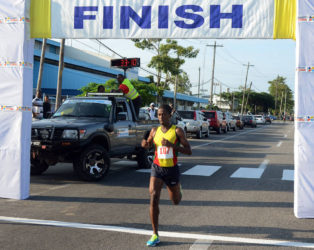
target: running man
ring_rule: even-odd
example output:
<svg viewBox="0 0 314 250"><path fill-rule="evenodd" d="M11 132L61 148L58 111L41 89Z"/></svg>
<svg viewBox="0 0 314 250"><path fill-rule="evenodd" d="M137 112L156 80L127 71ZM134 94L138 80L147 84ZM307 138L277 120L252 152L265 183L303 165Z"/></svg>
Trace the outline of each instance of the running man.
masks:
<svg viewBox="0 0 314 250"><path fill-rule="evenodd" d="M192 153L190 145L186 138L183 130L182 129L171 124L171 114L172 110L169 105L161 105L158 110L157 114L161 126L152 129L147 140L143 139L142 142L142 147L149 149L154 143L155 151L154 160L152 166L149 189L150 195L150 217L153 230L153 234L147 244L147 246L155 246L159 243L158 228L159 206L160 195L163 184L166 184L170 198L175 206L180 203L182 197L180 181L180 175L179 168L177 164L177 156L179 152L184 154L191 155Z"/></svg>

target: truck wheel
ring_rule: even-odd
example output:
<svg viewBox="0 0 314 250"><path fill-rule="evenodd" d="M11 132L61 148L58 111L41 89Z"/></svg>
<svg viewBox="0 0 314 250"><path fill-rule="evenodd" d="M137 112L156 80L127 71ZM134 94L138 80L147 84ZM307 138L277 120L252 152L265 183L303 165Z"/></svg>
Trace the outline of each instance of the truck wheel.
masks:
<svg viewBox="0 0 314 250"><path fill-rule="evenodd" d="M151 168L151 166L153 162L153 152L151 152L151 151L141 147L142 148L139 148L137 155L137 159L138 167L141 169L147 169Z"/></svg>
<svg viewBox="0 0 314 250"><path fill-rule="evenodd" d="M41 161L32 159L31 162L31 175L40 175L46 171L49 167L49 165L48 164L44 162L39 162Z"/></svg>
<svg viewBox="0 0 314 250"><path fill-rule="evenodd" d="M77 160L74 161L74 170L81 179L88 181L98 181L104 178L107 174L109 170L110 166L110 159L104 147L103 147L99 145L94 145L86 148L80 155Z"/></svg>

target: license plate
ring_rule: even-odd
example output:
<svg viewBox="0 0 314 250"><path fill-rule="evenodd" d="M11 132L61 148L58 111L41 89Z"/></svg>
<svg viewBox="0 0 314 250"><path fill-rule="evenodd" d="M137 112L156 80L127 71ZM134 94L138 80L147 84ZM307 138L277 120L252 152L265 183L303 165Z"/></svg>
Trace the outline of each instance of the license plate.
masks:
<svg viewBox="0 0 314 250"><path fill-rule="evenodd" d="M33 142L33 145L38 146L40 145L40 142Z"/></svg>

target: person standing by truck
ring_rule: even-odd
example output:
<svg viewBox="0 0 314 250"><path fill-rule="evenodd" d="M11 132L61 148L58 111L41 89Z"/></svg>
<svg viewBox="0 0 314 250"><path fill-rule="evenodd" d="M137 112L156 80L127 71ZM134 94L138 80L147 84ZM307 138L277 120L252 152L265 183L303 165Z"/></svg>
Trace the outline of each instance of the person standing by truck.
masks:
<svg viewBox="0 0 314 250"><path fill-rule="evenodd" d="M154 145L155 149L154 160L152 166L149 188L150 196L150 217L153 230L153 234L147 244L147 246L154 246L160 243L158 232L159 203L162 186L166 183L170 198L175 206L180 203L182 196L180 181L180 172L177 163L177 157L179 152L184 154L191 155L192 153L190 145L185 136L184 132L181 128L177 127L171 123L171 114L172 110L169 105L161 105L157 112L160 125L158 128L152 128L147 140L143 139L141 144L143 148L148 149Z"/></svg>
<svg viewBox="0 0 314 250"><path fill-rule="evenodd" d="M128 98L132 100L133 105L135 109L135 112L138 118L139 114L139 111L142 104L142 100L138 92L134 87L130 81L121 74L118 74L117 77L118 83L120 84L119 87L118 92L123 92L124 95Z"/></svg>

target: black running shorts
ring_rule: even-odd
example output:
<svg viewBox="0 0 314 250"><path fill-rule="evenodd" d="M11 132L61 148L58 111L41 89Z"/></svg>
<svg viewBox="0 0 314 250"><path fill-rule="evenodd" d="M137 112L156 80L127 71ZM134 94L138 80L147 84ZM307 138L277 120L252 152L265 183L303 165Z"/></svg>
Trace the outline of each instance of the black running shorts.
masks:
<svg viewBox="0 0 314 250"><path fill-rule="evenodd" d="M176 164L174 167L159 167L158 165L154 164L152 164L151 178L152 177L154 177L162 179L167 186L174 186L178 184L180 180L180 173L179 168Z"/></svg>

